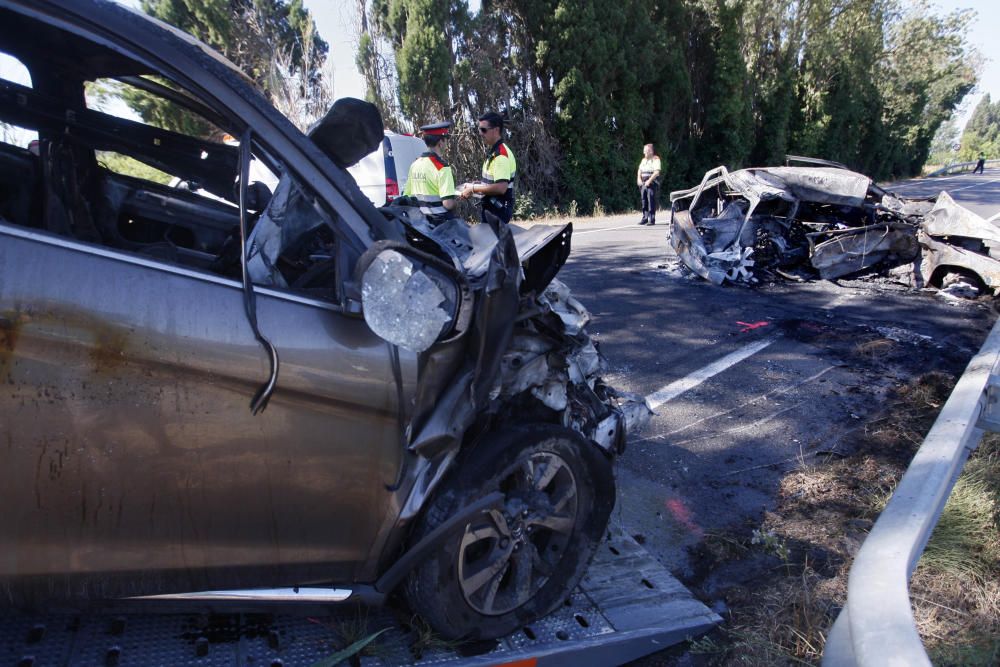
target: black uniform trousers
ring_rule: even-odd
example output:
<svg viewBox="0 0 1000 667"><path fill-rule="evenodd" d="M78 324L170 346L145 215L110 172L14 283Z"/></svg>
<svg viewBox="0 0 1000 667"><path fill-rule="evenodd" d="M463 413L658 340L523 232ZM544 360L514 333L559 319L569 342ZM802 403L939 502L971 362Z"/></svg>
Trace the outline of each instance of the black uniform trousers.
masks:
<svg viewBox="0 0 1000 667"><path fill-rule="evenodd" d="M642 208L642 219L647 222L651 223L655 223L655 219L657 208L658 182L648 186L643 185L641 188Z"/></svg>

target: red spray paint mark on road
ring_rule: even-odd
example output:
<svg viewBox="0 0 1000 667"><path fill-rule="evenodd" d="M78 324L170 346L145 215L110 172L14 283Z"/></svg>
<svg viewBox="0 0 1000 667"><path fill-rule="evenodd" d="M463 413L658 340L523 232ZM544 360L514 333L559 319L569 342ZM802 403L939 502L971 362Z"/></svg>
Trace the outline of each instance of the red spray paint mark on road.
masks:
<svg viewBox="0 0 1000 667"><path fill-rule="evenodd" d="M739 332L743 333L759 328L764 327L769 325L769 321L762 321L750 323L739 321L735 323L744 327Z"/></svg>
<svg viewBox="0 0 1000 667"><path fill-rule="evenodd" d="M666 508L675 521L676 521L694 535L699 538L704 537L704 530L694 521L692 512L684 503L680 498L670 498L665 501Z"/></svg>

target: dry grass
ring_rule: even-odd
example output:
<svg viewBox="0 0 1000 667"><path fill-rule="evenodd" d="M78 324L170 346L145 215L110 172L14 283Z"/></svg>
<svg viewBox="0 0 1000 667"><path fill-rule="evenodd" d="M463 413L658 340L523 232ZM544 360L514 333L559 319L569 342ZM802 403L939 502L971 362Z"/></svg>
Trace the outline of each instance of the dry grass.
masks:
<svg viewBox="0 0 1000 667"><path fill-rule="evenodd" d="M716 665L819 665L828 630L846 598L846 584L850 563L951 390L955 378L941 373L929 373L897 391L896 398L882 417L870 423L856 455L847 459L802 467L782 480L777 510L766 515L762 526L754 531L756 538L739 541L718 534L705 541L705 555L715 561L740 560L756 549L772 554L785 553L784 566L775 568L767 581L754 582L753 591L740 586L726 592L731 618L722 631L689 646L705 663ZM1000 441L1000 437L989 435L967 464L910 584L917 625L935 665L1000 665Z"/></svg>
<svg viewBox="0 0 1000 667"><path fill-rule="evenodd" d="M1000 520L1000 436L988 435L966 466L951 495L911 582L911 588L917 625L936 665L1000 665Z"/></svg>

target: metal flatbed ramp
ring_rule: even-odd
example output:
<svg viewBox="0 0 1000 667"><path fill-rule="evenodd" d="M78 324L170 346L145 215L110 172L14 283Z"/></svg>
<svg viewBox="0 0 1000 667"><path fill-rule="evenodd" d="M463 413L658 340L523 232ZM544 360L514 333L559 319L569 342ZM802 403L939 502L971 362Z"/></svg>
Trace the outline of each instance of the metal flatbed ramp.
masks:
<svg viewBox="0 0 1000 667"><path fill-rule="evenodd" d="M154 613L7 615L0 620L0 666L35 667L176 667L187 666L210 667L307 667L339 651L344 645L384 628L388 629L352 664L367 667L393 667L401 665L443 665L461 667L514 664L520 667L578 667L619 665L703 633L722 620L696 599L632 538L616 534L602 544L586 577L564 606L550 616L497 642L446 646L434 641L421 642L416 631L403 626L390 610L306 616L292 613L246 614Z"/></svg>

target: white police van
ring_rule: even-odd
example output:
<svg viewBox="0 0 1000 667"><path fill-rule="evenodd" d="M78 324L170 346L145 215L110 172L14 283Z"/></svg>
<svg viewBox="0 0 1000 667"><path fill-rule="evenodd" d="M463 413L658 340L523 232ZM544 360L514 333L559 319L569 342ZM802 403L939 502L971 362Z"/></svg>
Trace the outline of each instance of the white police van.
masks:
<svg viewBox="0 0 1000 667"><path fill-rule="evenodd" d="M389 203L404 192L409 167L426 149L424 141L412 135L395 133L387 130L379 148L365 157L355 165L348 167L347 171L351 174L362 191L377 207Z"/></svg>

